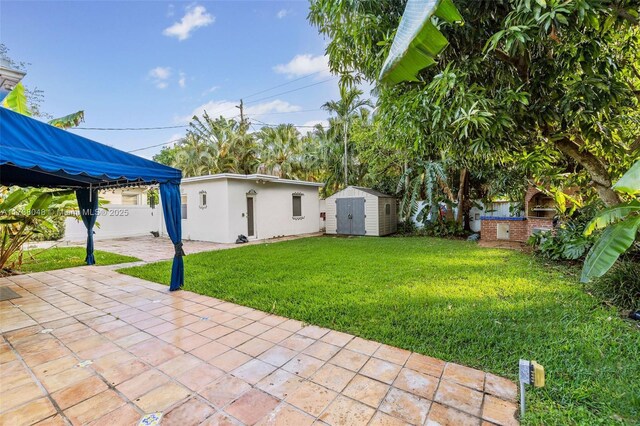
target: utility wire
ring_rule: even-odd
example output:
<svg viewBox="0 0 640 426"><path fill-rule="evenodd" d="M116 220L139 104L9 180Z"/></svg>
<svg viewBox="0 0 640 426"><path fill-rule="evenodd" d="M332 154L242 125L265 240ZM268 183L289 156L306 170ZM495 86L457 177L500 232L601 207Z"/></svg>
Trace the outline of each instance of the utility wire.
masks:
<svg viewBox="0 0 640 426"><path fill-rule="evenodd" d="M126 128L104 127L77 127L73 130L79 129L77 130L94 130L117 131L126 131L149 130L161 130L168 129L185 128L190 126L188 125L177 125L173 126L169 126L147 127L135 127L137 128L132 127Z"/></svg>
<svg viewBox="0 0 640 426"><path fill-rule="evenodd" d="M311 73L306 75L289 81L260 91L247 96L243 96L242 98L244 99L252 97L272 90L278 88L291 84L295 82L318 74L329 70L329 68L326 68L326 69Z"/></svg>
<svg viewBox="0 0 640 426"><path fill-rule="evenodd" d="M339 77L333 77L314 83L294 89L293 89L283 92L278 93L257 99L250 102L247 102L247 104L251 104L282 95L294 92L301 90L321 84L325 83L329 81L334 80Z"/></svg>

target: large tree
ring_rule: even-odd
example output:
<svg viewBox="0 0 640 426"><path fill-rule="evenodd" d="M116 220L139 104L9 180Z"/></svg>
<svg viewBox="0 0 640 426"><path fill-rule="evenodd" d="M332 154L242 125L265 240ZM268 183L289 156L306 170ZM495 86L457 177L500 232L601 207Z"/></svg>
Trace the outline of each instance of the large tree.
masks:
<svg viewBox="0 0 640 426"><path fill-rule="evenodd" d="M386 137L393 138L398 147L408 150L408 158L422 161L435 158L444 152L467 168L495 169L515 164L529 169L530 175L538 180L555 173L571 174L572 182L594 191L605 204L618 203L618 195L609 187L640 154L640 73L640 32L638 26L638 3L627 0L581 0L560 2L556 0L454 0L465 21L463 26L436 22L450 44L434 66L420 73L418 82L393 86L378 85L379 102L378 113L385 129L393 129ZM371 2L354 2L346 0L313 0L309 20L329 39L327 50L331 71L343 76L343 82L376 81L403 11L405 2L386 0Z"/></svg>

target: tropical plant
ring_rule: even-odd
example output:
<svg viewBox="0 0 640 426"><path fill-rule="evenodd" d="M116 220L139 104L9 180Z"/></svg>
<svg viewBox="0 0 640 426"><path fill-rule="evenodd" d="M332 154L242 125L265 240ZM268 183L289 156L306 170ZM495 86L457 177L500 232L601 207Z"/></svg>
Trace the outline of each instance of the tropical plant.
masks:
<svg viewBox="0 0 640 426"><path fill-rule="evenodd" d="M271 174L282 178L295 179L300 179L304 173L302 161L302 147L300 133L292 124L281 124L275 127L264 126L258 133L257 138L259 142L257 147L259 163L257 169L259 173Z"/></svg>
<svg viewBox="0 0 640 426"><path fill-rule="evenodd" d="M638 160L622 177L612 188L629 200L601 211L585 228L584 235L589 236L597 229L603 229L603 231L589 252L585 260L581 277L581 282L587 282L594 278L603 276L614 264L621 254L627 251L632 245L637 244L640 230L640 160Z"/></svg>
<svg viewBox="0 0 640 426"><path fill-rule="evenodd" d="M56 191L43 189L25 188L1 188L0 193L0 251L0 273L19 268L22 262L22 248L25 242L29 241L34 235L57 230L54 218L68 209L77 208L77 203L73 191Z"/></svg>
<svg viewBox="0 0 640 426"><path fill-rule="evenodd" d="M343 177L345 187L349 185L349 151L348 146L350 125L355 116L362 113L359 111L366 106L372 106L369 100L360 98L363 93L360 89L350 88L343 85L340 88L340 99L327 102L321 107L336 116L330 123L332 127L332 133L336 135L340 135L343 141L343 168L344 172Z"/></svg>

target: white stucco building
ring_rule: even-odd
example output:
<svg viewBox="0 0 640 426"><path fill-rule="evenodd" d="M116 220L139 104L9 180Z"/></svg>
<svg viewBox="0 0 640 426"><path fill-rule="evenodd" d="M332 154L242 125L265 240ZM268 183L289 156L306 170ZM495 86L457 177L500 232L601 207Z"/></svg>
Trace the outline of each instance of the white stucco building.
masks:
<svg viewBox="0 0 640 426"><path fill-rule="evenodd" d="M247 175L224 173L183 179L181 183L182 199L182 235L184 239L230 243L234 242L241 233L251 239L262 239L319 232L321 227L319 189L324 184L320 183L282 179L274 176L257 174Z"/></svg>

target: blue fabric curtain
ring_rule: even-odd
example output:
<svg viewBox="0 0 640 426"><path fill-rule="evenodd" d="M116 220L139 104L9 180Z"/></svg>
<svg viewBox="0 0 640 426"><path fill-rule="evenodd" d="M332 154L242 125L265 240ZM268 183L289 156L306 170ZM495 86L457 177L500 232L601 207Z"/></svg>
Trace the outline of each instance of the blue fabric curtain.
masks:
<svg viewBox="0 0 640 426"><path fill-rule="evenodd" d="M179 184L169 183L160 184L160 192L162 205L167 231L171 240L174 245L175 253L172 268L170 291L179 290L184 283L184 268L183 257L185 254L182 247L181 234L181 197Z"/></svg>
<svg viewBox="0 0 640 426"><path fill-rule="evenodd" d="M87 237L86 256L85 261L87 265L91 265L95 264L94 251L93 230L98 214L98 190L85 188L76 190L76 196L82 220L87 230Z"/></svg>

